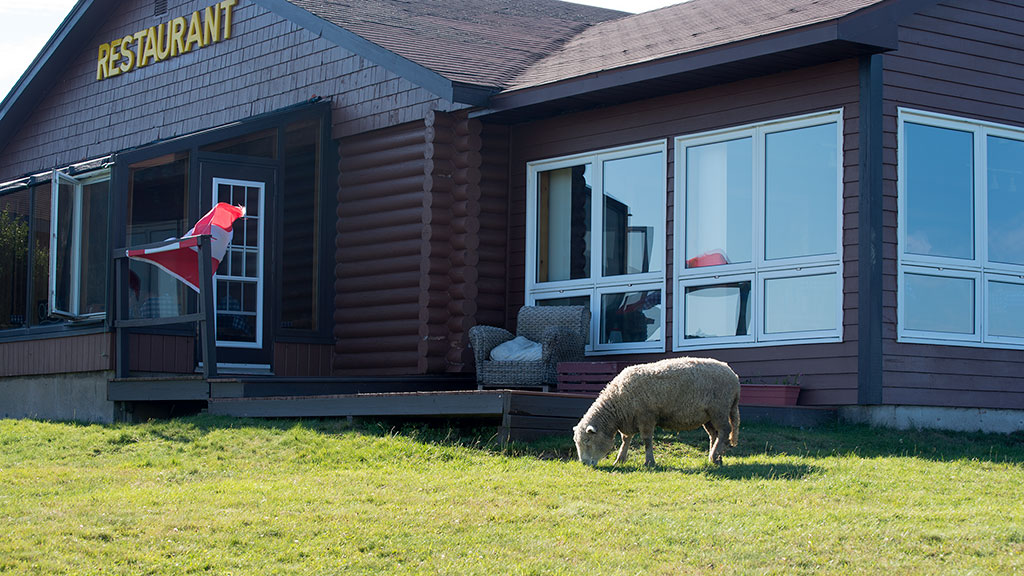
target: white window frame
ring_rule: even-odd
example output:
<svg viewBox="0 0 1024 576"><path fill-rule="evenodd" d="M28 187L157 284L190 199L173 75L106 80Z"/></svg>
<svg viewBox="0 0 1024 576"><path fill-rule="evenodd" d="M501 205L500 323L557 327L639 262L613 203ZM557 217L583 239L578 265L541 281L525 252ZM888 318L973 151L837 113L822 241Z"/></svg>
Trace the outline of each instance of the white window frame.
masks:
<svg viewBox="0 0 1024 576"><path fill-rule="evenodd" d="M666 270L668 262L667 246L663 244L661 271L603 277L603 207L597 194L603 191L603 175L602 164L607 161L658 153L662 155L661 169L662 181L660 201L667 217L667 140L655 141L527 163L526 244L525 302L533 306L538 300L589 295L591 315L590 338L585 352L589 355L662 352L666 351ZM589 163L593 167L590 233L590 277L541 283L536 280L537 268L538 200L537 179L541 172L566 168ZM656 290L661 294L661 340L651 342L601 343L601 299L604 294ZM663 221L662 242L667 239L667 223Z"/></svg>
<svg viewBox="0 0 1024 576"><path fill-rule="evenodd" d="M990 336L988 324L988 289L990 280L1014 283L1024 283L1024 266L998 262L988 262L988 137L992 136L1024 142L1024 129L990 122L900 107L898 111L897 136L897 208L898 272L897 295L897 342L1011 349L1024 349L1024 338ZM964 259L907 253L906 165L905 122L972 133L973 137L974 233L971 259ZM907 271L913 273L975 279L974 307L975 333L969 336L907 329L904 319L906 289L904 278Z"/></svg>
<svg viewBox="0 0 1024 576"><path fill-rule="evenodd" d="M246 188L259 188L258 216L247 216L250 220L255 218L257 222L257 250L255 251L257 264L256 294L255 333L253 342L216 339L216 346L224 348L259 349L263 348L264 303L266 286L264 265L265 235L264 228L265 224L266 182L258 180L245 180L216 177L212 179L213 201L215 205L219 201L216 196L220 185L236 186ZM242 282L247 283L252 282L252 278L244 275L219 274L215 272L212 283L215 313L214 318L214 334L216 334L217 318L220 314L230 315L232 311L217 309L218 297L218 280ZM233 247L229 244L225 256L226 260ZM247 254L253 253L249 248L241 250Z"/></svg>
<svg viewBox="0 0 1024 576"><path fill-rule="evenodd" d="M841 342L843 335L843 141L844 131L843 108L697 134L679 136L674 139L675 182L677 193L675 204L674 280L677 287L673 296L674 316L673 351L684 351L698 349L739 348L814 343ZM769 134L835 123L836 133L837 167L835 181L836 202L834 252L829 254L768 260L765 256L765 198L766 138ZM751 262L686 269L687 148L739 139L752 138L752 159ZM764 283L766 279L827 274L835 273L837 299L835 328L778 334L766 334L764 324ZM731 279L751 278L751 335L717 338L685 338L685 287L722 283Z"/></svg>
<svg viewBox="0 0 1024 576"><path fill-rule="evenodd" d="M51 315L77 320L106 318L106 312L84 313L80 310L82 250L82 207L84 186L110 180L110 170L105 170L90 174L84 178L75 178L55 168L52 173L51 188L51 206L49 244L48 311ZM57 308L57 241L59 234L72 234L70 293L70 310L62 310ZM72 223L58 223L59 205L59 190L61 183L71 184L74 190Z"/></svg>

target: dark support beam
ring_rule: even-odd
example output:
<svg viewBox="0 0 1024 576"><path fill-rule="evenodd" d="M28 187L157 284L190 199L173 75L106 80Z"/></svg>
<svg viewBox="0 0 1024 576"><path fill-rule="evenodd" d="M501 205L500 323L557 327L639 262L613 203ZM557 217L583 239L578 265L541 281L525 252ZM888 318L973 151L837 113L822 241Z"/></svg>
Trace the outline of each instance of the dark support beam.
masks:
<svg viewBox="0 0 1024 576"><path fill-rule="evenodd" d="M859 208L858 346L858 405L881 405L883 386L882 349L883 191L883 112L882 55L863 56L860 61L859 162Z"/></svg>
<svg viewBox="0 0 1024 576"><path fill-rule="evenodd" d="M201 334L201 342L203 358L203 374L206 380L217 377L216 342L216 336L214 332L214 323L213 274L211 258L211 236L200 236L199 241L199 275L200 279L199 312L203 318L199 321Z"/></svg>

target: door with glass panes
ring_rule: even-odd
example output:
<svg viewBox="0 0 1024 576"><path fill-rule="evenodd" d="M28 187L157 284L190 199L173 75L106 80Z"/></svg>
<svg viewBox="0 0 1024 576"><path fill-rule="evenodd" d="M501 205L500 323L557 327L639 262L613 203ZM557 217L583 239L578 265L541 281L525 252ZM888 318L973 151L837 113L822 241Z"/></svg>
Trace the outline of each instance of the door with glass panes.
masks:
<svg viewBox="0 0 1024 576"><path fill-rule="evenodd" d="M268 272L272 228L267 221L276 171L270 167L202 162L200 168L202 183L201 214L219 202L245 207L246 216L233 224L233 236L213 279L217 354L218 366L222 372L230 372L232 368L261 370L270 368L272 349Z"/></svg>

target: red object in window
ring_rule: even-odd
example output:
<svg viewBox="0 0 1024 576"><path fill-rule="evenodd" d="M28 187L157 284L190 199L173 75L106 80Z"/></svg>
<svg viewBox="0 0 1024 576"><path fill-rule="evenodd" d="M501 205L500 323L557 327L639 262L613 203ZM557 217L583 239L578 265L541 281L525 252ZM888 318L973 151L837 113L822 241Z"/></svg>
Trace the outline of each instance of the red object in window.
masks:
<svg viewBox="0 0 1024 576"><path fill-rule="evenodd" d="M722 265L727 264L728 262L724 255L720 251L715 251L702 254L698 256L689 259L686 263L686 268L691 268Z"/></svg>

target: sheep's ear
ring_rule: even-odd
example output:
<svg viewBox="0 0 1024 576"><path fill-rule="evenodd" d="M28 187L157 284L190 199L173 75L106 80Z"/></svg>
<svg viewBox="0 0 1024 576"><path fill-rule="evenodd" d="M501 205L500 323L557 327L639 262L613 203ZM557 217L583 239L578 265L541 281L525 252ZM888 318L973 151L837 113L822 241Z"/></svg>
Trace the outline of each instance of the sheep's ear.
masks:
<svg viewBox="0 0 1024 576"><path fill-rule="evenodd" d="M594 426L590 425L589 425L586 430L587 433L592 434L596 433L597 432Z"/></svg>

